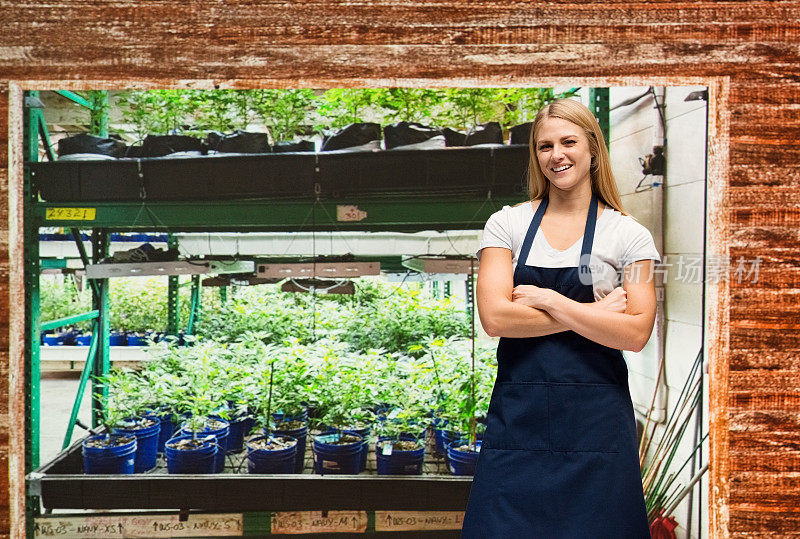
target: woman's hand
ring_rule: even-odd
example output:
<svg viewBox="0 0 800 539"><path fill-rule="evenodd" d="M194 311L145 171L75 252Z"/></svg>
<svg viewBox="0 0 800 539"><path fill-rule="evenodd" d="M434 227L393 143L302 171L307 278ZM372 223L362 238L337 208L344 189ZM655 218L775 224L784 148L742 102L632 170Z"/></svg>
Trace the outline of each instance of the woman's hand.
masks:
<svg viewBox="0 0 800 539"><path fill-rule="evenodd" d="M531 285L518 285L512 289L512 302L543 310L547 310L547 306L552 298L553 294L558 294L554 290L546 288L542 288Z"/></svg>
<svg viewBox="0 0 800 539"><path fill-rule="evenodd" d="M617 287L602 299L594 303L594 306L608 311L620 313L625 313L627 306L627 293L623 287Z"/></svg>

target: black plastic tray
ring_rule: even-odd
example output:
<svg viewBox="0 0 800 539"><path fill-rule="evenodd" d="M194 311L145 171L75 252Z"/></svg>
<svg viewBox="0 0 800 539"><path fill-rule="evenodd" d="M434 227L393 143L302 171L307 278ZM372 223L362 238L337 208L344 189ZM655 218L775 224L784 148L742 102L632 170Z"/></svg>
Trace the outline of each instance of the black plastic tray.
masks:
<svg viewBox="0 0 800 539"><path fill-rule="evenodd" d="M286 475L252 475L245 473L230 473L199 475L168 475L161 464L152 472L129 475L84 475L80 440L28 476L28 494L39 496L43 507L49 509L172 509L224 511L380 510L389 508L396 510L464 511L473 478L433 474L417 476L382 476L366 473L358 475L314 475L309 473ZM225 471L233 472L229 465Z"/></svg>
<svg viewBox="0 0 800 539"><path fill-rule="evenodd" d="M154 200L159 201L258 198L418 195L451 194L486 196L488 192L500 196L525 193L529 153L527 145L503 146L446 148L429 150L397 150L370 152L342 152L221 155L200 157L152 158L87 161L64 161L29 163L36 189L43 200L53 202Z"/></svg>

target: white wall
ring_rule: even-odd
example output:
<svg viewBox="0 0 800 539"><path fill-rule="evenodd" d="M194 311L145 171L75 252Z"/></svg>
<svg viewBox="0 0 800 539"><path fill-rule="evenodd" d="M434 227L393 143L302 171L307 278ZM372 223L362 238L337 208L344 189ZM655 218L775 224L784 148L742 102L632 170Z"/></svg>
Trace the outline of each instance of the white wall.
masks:
<svg viewBox="0 0 800 539"><path fill-rule="evenodd" d="M704 216L706 101L683 101L690 92L704 88L668 87L665 94L667 170L663 187L655 187L663 190L663 234L661 252L666 271L665 288L665 335L666 413L671 412L702 342L701 281L678 275L678 261L693 263L702 260ZM611 112L611 160L625 209L653 232L658 246L660 238L658 218L651 191L634 192L643 175L638 159L652 152L654 129L657 119L652 96L646 96L633 105L619 108ZM658 366L656 358L657 343L652 340L641 354L626 354L630 372L631 392L638 411L646 410L652 398ZM707 536L707 482L705 478L695 490L691 528L687 530L688 498L672 514L680 525L676 532L679 538L703 538ZM612 107L647 90L643 88L612 88L610 103ZM689 430L673 462L683 463L693 448L693 433ZM698 503L702 508L702 530L698 536ZM704 404L704 433L708 430L707 398ZM686 483L691 475L687 469L680 477L682 483ZM703 460L708 461L707 443L703 453Z"/></svg>

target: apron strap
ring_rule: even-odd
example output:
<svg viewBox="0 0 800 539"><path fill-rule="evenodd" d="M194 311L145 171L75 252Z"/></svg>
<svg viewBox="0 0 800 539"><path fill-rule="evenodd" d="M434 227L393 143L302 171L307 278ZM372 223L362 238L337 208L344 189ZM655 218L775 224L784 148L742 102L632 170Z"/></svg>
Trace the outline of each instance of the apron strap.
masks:
<svg viewBox="0 0 800 539"><path fill-rule="evenodd" d="M524 239L518 259L516 268L518 269L526 263L533 240L539 227L548 205L548 197L542 198Z"/></svg>
<svg viewBox="0 0 800 539"><path fill-rule="evenodd" d="M589 273L589 265L592 249L596 225L598 206L598 201L593 192L592 196L586 222L584 235L580 259L580 274Z"/></svg>
<svg viewBox="0 0 800 539"><path fill-rule="evenodd" d="M592 196L586 222L579 264L581 273L589 274L589 265L592 249L596 224L598 208L598 201L593 192ZM529 227L523 242L517 263L515 275L521 266L524 266L527 260L532 243L540 225L548 205L549 199L547 197L542 198Z"/></svg>

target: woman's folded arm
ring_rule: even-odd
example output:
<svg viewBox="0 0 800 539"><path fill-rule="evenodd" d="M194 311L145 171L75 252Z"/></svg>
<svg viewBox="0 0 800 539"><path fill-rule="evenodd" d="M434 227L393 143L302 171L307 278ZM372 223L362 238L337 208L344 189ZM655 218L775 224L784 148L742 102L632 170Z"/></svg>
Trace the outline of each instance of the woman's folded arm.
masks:
<svg viewBox="0 0 800 539"><path fill-rule="evenodd" d="M505 248L489 247L483 249L478 277L477 292L478 312L484 330L491 336L518 338L542 336L567 331L569 327L542 308L535 308L513 299L513 275L511 251ZM584 305L594 311L612 309L621 310L625 308L624 298L618 297Z"/></svg>
<svg viewBox="0 0 800 539"><path fill-rule="evenodd" d="M645 346L651 334L654 322L656 302L651 260L643 260L629 265L625 269L625 276L623 286L627 296L627 307L625 312L615 312L593 308L591 304L579 303L552 290L529 286L521 286L516 288L513 293L515 300L545 311L559 323L571 330L591 340L613 348L638 352Z"/></svg>

